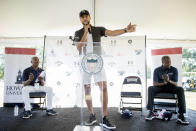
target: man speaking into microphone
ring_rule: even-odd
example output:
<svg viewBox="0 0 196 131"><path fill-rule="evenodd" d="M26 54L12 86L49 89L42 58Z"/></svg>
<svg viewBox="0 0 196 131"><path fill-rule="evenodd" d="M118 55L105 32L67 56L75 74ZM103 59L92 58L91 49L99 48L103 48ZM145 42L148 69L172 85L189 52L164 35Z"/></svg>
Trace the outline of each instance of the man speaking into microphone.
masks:
<svg viewBox="0 0 196 131"><path fill-rule="evenodd" d="M77 49L79 52L79 54L84 54L93 53L99 55L101 55L101 37L104 36L116 36L129 32L135 32L136 30L136 25L131 25L131 23L125 28L117 30L109 30L103 27L96 27L91 25L90 22L91 19L90 14L87 10L82 10L79 14L80 20L83 26L84 27L75 32L75 38L79 38L75 40ZM101 100L101 102L103 106L103 115L101 120L100 125L108 129L115 129L116 127L117 126L111 124L106 116L107 116L108 95L107 88L107 81L105 72L103 67L103 69L98 73L93 75L94 79L94 82L99 86L101 91L103 91L102 93L103 103ZM83 83L85 91L86 104L87 104L90 115L89 120L84 124L87 125L92 125L96 123L97 122L95 114L93 110L91 92L91 79L92 75L86 74L82 74Z"/></svg>

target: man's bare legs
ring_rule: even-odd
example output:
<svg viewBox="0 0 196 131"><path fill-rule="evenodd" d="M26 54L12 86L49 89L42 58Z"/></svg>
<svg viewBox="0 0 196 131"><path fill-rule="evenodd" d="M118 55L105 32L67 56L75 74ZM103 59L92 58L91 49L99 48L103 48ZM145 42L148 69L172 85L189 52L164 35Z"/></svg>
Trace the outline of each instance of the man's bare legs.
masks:
<svg viewBox="0 0 196 131"><path fill-rule="evenodd" d="M89 120L85 122L86 127L87 126L90 126L97 122L96 117L93 110L92 99L91 92L91 88L90 84L86 84L88 85L84 85L85 89L85 100L88 107L89 113L90 113Z"/></svg>
<svg viewBox="0 0 196 131"><path fill-rule="evenodd" d="M101 81L103 82L97 82L98 85L100 89L101 94L100 92L100 98L103 108L103 115L102 113L103 117L107 115L107 111L108 99L107 84L107 82L105 81ZM102 95L103 93L103 96ZM103 98L103 101L102 99Z"/></svg>
<svg viewBox="0 0 196 131"><path fill-rule="evenodd" d="M107 84L107 82L105 81L100 81L102 82L97 82L98 86L99 85L101 93L100 94L101 101L103 109L103 112L101 122L98 124L101 126L108 129L116 129L116 126L111 124L108 119L107 117L107 113L108 99Z"/></svg>
<svg viewBox="0 0 196 131"><path fill-rule="evenodd" d="M100 89L101 94L100 92L100 100L103 106L103 116L106 116L107 114L108 97L107 86L107 82L105 81L101 82L97 82L98 85ZM85 97L86 103L88 107L88 109L90 113L90 114L94 114L92 103L91 88L91 87L90 84L84 86L85 88ZM103 93L103 97L102 96ZM101 99L103 98L103 100Z"/></svg>
<svg viewBox="0 0 196 131"><path fill-rule="evenodd" d="M106 81L103 81L95 83L99 86L101 94L100 92L100 98L102 105L103 112L101 122L98 124L101 126L108 129L116 129L116 126L111 124L107 118L106 115L107 117L107 110L108 100L107 83ZM88 108L88 109L90 113L91 114L89 118L89 122L85 124L88 125L92 125L96 122L96 118L94 112L93 113L92 101L91 92L90 83L89 85L85 85L85 98Z"/></svg>
<svg viewBox="0 0 196 131"><path fill-rule="evenodd" d="M94 114L93 110L92 101L91 91L91 87L89 83L88 85L84 85L85 89L85 100L88 107L88 109L90 113L90 114Z"/></svg>

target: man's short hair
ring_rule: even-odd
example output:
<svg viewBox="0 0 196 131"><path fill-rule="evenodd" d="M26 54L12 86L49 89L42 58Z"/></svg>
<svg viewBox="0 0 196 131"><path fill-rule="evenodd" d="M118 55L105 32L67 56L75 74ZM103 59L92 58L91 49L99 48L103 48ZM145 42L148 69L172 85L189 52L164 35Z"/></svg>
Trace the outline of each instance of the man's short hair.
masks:
<svg viewBox="0 0 196 131"><path fill-rule="evenodd" d="M163 56L162 59L162 63L165 62L165 61L170 59L170 57L168 56Z"/></svg>
<svg viewBox="0 0 196 131"><path fill-rule="evenodd" d="M32 60L37 59L39 60L40 59L36 56L34 56L30 59Z"/></svg>

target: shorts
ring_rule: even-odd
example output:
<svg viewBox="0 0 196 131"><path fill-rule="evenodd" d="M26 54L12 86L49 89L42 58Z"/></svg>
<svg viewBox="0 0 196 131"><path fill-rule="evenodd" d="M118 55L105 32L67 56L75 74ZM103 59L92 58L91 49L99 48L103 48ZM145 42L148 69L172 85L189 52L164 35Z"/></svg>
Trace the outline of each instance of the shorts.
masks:
<svg viewBox="0 0 196 131"><path fill-rule="evenodd" d="M104 67L101 71L96 74L91 75L91 74L86 73L85 71L81 71L82 75L82 82L84 85L91 84L91 77L95 78L94 79L94 82L97 83L98 82L107 81L106 74L105 75L105 71Z"/></svg>

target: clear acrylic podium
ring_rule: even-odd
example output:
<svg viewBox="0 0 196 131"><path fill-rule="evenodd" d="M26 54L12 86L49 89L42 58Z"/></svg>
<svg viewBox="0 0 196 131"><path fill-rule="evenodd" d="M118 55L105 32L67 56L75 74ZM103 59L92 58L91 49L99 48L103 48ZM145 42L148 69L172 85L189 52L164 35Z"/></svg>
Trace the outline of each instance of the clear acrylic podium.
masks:
<svg viewBox="0 0 196 131"><path fill-rule="evenodd" d="M100 131L104 130L104 128L101 123L102 123L103 111L103 101L105 100L103 96L103 91L104 85L103 81L107 81L105 72L104 67L104 62L102 56L102 50L101 43L78 43L75 42L75 45L78 51L78 58L79 68L81 87L81 91L82 95L80 111L80 125L76 125L74 129L74 131ZM95 89L93 88L99 88L100 91L95 94L100 94L100 105L95 105L100 107L100 113L98 114L94 111L93 102L93 95L94 95L91 91ZM92 112L92 109L96 115L97 122L89 127L88 118ZM84 113L84 110L87 111L87 113ZM84 114L88 115L84 117ZM86 106L87 110L85 110Z"/></svg>
<svg viewBox="0 0 196 131"><path fill-rule="evenodd" d="M67 37L53 37L48 36L46 39L46 64L46 73L47 75L46 80L46 84L51 87L53 87L54 96L53 99L53 104L54 108L65 108L65 111L70 109L74 111L75 120L75 127L72 129L75 131L97 131L108 130L99 125L102 123L102 118L104 115L103 108L104 108L102 104L104 99L103 90L103 82L97 84L97 81L107 81L107 88L108 100L107 109L114 108L118 109L120 102L120 95L123 81L129 76L137 76L141 78L142 83L142 87L145 87L146 72L145 69L145 41L144 37L115 37L115 39L111 38L103 38L101 43L77 43L72 41ZM92 99L92 104L93 110L96 115L97 122L91 126L86 126L87 122L89 118L90 112L86 102L91 101ZM110 114L109 121L114 125L116 124L114 119ZM84 85L91 86L89 91L85 89ZM145 99L145 88L142 88L144 97ZM79 50L78 44L84 44ZM135 91L134 87L131 91ZM124 85L128 87L130 85ZM136 100L133 101L137 102Z"/></svg>

